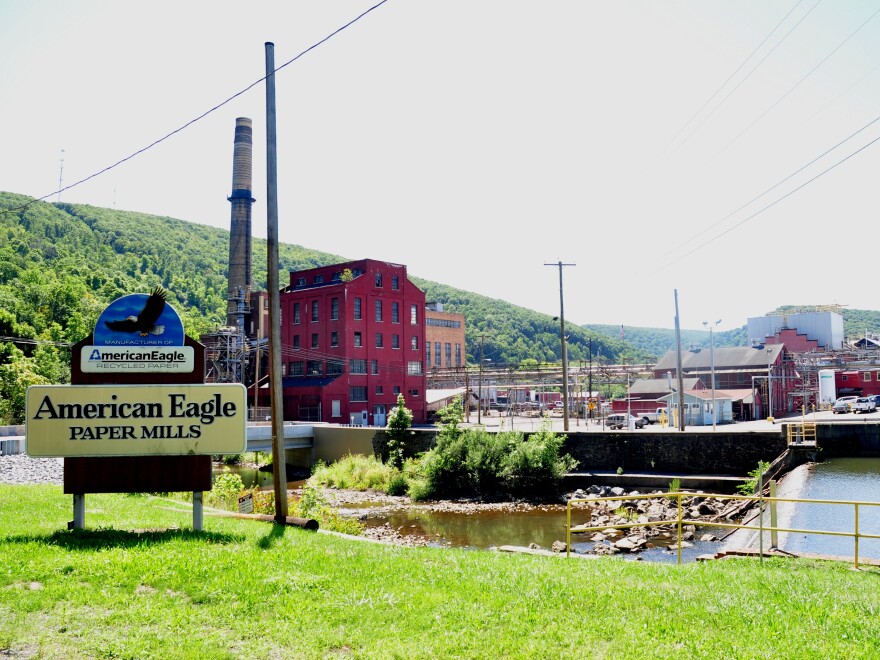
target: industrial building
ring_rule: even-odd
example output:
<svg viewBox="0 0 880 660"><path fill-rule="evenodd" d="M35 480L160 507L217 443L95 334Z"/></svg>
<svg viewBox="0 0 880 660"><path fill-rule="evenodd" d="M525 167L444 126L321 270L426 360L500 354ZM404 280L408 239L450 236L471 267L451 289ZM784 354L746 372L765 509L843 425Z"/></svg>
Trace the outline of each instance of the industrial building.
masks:
<svg viewBox="0 0 880 660"><path fill-rule="evenodd" d="M413 414L413 424L426 421L426 379L424 365L425 327L425 294L407 278L406 266L368 259L290 272L290 283L280 294L283 408L285 420L383 426L400 393ZM268 406L268 389L260 388L260 406ZM265 294L251 296L255 307L260 310Z"/></svg>

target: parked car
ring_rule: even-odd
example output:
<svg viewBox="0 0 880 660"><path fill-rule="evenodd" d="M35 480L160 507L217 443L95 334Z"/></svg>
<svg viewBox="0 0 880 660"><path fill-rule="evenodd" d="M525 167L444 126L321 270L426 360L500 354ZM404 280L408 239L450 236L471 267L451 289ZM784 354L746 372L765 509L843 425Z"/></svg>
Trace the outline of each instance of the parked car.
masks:
<svg viewBox="0 0 880 660"><path fill-rule="evenodd" d="M607 416L605 422L608 427L612 429L619 429L628 428L627 415L626 413L615 413ZM634 415L629 415L629 419L636 428L640 429L644 427L646 423L642 417L638 417Z"/></svg>
<svg viewBox="0 0 880 660"><path fill-rule="evenodd" d="M845 396L837 399L832 407L832 413L836 414L847 413L851 411L851 404L860 397L854 396Z"/></svg>
<svg viewBox="0 0 880 660"><path fill-rule="evenodd" d="M852 411L857 414L860 413L869 413L876 412L877 408L875 401L873 397L859 397L853 402L851 404Z"/></svg>
<svg viewBox="0 0 880 660"><path fill-rule="evenodd" d="M670 421L669 412L666 407L658 407L656 410L648 412L642 412L638 414L644 419L647 424L652 424L660 422L663 418L668 424Z"/></svg>

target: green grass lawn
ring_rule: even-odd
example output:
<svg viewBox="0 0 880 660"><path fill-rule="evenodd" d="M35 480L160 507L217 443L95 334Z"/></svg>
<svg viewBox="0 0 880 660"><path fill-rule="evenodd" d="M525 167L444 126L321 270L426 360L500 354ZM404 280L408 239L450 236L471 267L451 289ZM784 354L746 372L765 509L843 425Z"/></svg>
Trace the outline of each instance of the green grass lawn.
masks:
<svg viewBox="0 0 880 660"><path fill-rule="evenodd" d="M190 532L192 517L187 505L149 496L87 495L85 531L67 531L66 524L72 517L72 499L55 486L0 486L0 658L346 658L875 658L880 656L880 570L853 571L850 565L802 560L732 560L675 566L613 559L566 559L447 549L393 547L251 521L205 516L205 532Z"/></svg>

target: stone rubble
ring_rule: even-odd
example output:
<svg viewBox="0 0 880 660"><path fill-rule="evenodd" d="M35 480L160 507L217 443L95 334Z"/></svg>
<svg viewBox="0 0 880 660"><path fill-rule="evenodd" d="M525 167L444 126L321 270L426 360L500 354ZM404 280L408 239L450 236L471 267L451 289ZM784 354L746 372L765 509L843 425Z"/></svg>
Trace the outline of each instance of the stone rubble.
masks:
<svg viewBox="0 0 880 660"><path fill-rule="evenodd" d="M63 484L64 458L32 458L23 453L19 454L0 455L0 483L7 484Z"/></svg>

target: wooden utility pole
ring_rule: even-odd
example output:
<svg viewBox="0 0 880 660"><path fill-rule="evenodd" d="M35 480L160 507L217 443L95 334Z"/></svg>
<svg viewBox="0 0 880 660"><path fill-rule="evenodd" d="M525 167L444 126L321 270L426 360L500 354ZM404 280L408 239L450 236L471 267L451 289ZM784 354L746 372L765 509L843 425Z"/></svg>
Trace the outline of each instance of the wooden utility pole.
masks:
<svg viewBox="0 0 880 660"><path fill-rule="evenodd" d="M569 422L568 407L569 403L568 388L567 343L565 333L564 306L563 283L563 266L574 266L577 264L565 264L560 261L554 264L550 263L543 264L547 266L559 267L560 314L560 328L561 350L562 363L563 397L563 411L564 431L569 432Z"/></svg>
<svg viewBox="0 0 880 660"><path fill-rule="evenodd" d="M288 514L286 463L284 447L283 393L281 380L280 295L279 279L277 177L274 44L266 41L265 46L266 68L267 167L267 279L269 299L269 356L271 420L272 428L273 480L275 500L275 521L279 524L284 524Z"/></svg>

